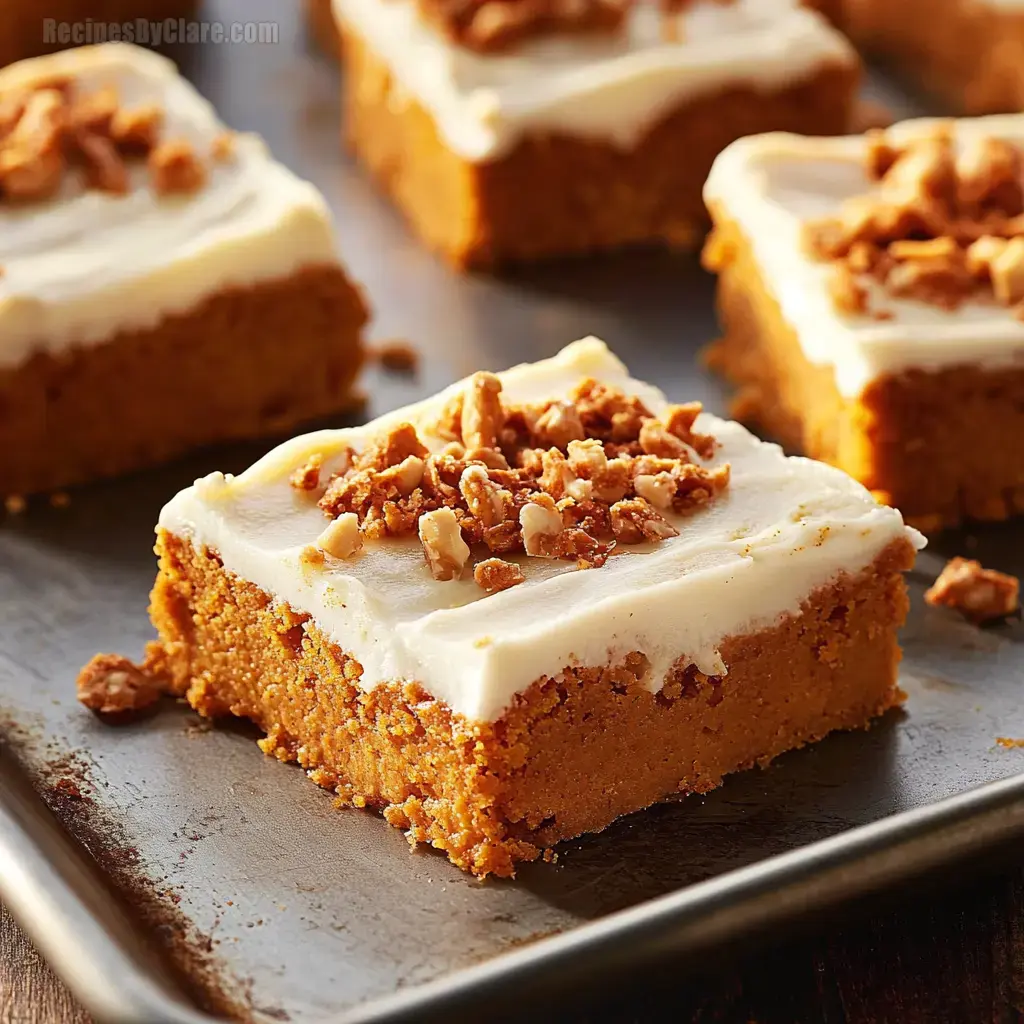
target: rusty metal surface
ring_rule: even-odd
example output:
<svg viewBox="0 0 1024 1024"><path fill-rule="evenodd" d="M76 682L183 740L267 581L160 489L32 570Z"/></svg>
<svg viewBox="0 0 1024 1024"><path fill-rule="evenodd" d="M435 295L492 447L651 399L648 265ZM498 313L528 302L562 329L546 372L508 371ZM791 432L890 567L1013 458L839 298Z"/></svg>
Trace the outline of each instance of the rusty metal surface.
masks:
<svg viewBox="0 0 1024 1024"><path fill-rule="evenodd" d="M921 604L921 593L949 553L971 553L1004 570L1024 573L1024 525L996 526L948 537L922 556L911 579L914 607L904 635L907 711L890 714L871 732L844 734L732 779L711 795L662 805L562 848L558 865L528 864L515 882L477 883L431 851L410 852L403 836L369 812L341 811L297 769L263 757L245 727L208 729L180 706L120 727L107 725L77 706L72 688L77 669L98 649L138 654L151 635L145 604L154 573L152 530L160 505L176 491L210 469L240 470L267 447L257 445L204 453L176 466L77 491L69 509L32 508L29 515L0 522L0 765L15 760L148 929L163 957L211 1013L243 1012L258 1020L315 1020L418 985L659 896L1000 779L1024 771L1024 751L999 747L997 737L1024 737L1024 632L1019 621L983 631ZM457 277L425 253L339 151L337 70L306 46L293 4L227 0L206 5L212 18L281 21L281 42L269 47L210 47L190 57L188 71L234 127L261 130L280 158L321 187L338 213L341 251L354 276L365 284L376 313L373 336L411 338L425 357L416 379L370 375L371 414L423 397L462 374L550 355L568 341L591 332L605 338L639 377L654 380L676 399L697 398L724 412L724 392L695 362L696 351L715 334L710 282L691 258L641 254L549 267L506 279ZM19 830L32 815L22 794L22 820L0 818L0 886L10 891L20 857L26 894L50 885L56 904L65 890L39 872L76 858L41 824L33 847ZM84 939L46 947L66 976L89 961ZM79 877L52 909L53 935L67 923ZM132 1019L133 1009L114 992L100 1010L111 1018ZM157 968L140 962L119 975L153 977ZM731 880L733 905L743 910L743 885ZM800 872L783 861L778 884ZM78 981L92 995L102 977ZM1018 796L1011 783L999 799Z"/></svg>

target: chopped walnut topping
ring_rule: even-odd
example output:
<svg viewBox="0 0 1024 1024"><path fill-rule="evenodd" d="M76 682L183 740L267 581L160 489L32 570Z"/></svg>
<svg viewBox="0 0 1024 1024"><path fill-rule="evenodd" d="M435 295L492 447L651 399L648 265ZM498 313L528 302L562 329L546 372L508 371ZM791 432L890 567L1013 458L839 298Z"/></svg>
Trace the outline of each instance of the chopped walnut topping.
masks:
<svg viewBox="0 0 1024 1024"><path fill-rule="evenodd" d="M511 492L490 480L486 467L478 464L470 464L462 472L459 483L460 490L469 511L484 527L489 528L500 524L510 518L514 503Z"/></svg>
<svg viewBox="0 0 1024 1024"><path fill-rule="evenodd" d="M290 477L290 484L294 489L309 491L316 490L320 485L321 475L324 459L323 454L318 452L310 455L306 462L292 473Z"/></svg>
<svg viewBox="0 0 1024 1024"><path fill-rule="evenodd" d="M566 449L569 443L573 441L583 440L586 436L582 421L574 403L557 401L551 403L548 407L537 419L534 427L537 438L541 443L561 449Z"/></svg>
<svg viewBox="0 0 1024 1024"><path fill-rule="evenodd" d="M634 479L634 488L638 497L642 498L651 504L655 509L666 510L671 509L676 493L676 482L670 472L661 471L655 474L647 474L637 475Z"/></svg>
<svg viewBox="0 0 1024 1024"><path fill-rule="evenodd" d="M235 157L237 150L237 141L236 134L231 131L226 131L219 134L213 141L211 148L211 155L214 160L222 163L231 161Z"/></svg>
<svg viewBox="0 0 1024 1024"><path fill-rule="evenodd" d="M451 581L459 578L470 555L470 549L463 539L457 518L452 510L446 507L427 512L419 520L418 531L427 562L434 579L441 581Z"/></svg>
<svg viewBox="0 0 1024 1024"><path fill-rule="evenodd" d="M80 92L75 81L65 78L45 80L0 96L0 199L25 202L45 200L58 193L67 175L77 168L85 187L115 194L125 194L130 186L128 161L144 158L160 150L159 135L164 123L164 111L154 104L122 109L116 88L104 87L92 92ZM154 185L159 192L194 190L205 180L205 170L193 154L189 157L184 151L185 143L171 143L152 164Z"/></svg>
<svg viewBox="0 0 1024 1024"><path fill-rule="evenodd" d="M657 418L639 398L592 380L583 381L569 399L522 405L503 402L500 378L484 372L471 378L463 392L447 402L428 434L450 439L441 450L429 452L412 423L397 424L332 474L318 504L333 519L351 513L365 543L418 531L431 571L438 580L459 578L474 546L496 557L517 554L572 561L581 569L603 565L616 543L649 542L675 535L675 529L657 510L682 515L714 500L729 483L729 466L703 466L717 447L714 438L694 432L700 404L670 406ZM293 478L302 487L314 475L301 466Z"/></svg>
<svg viewBox="0 0 1024 1024"><path fill-rule="evenodd" d="M71 126L78 131L106 136L110 134L112 122L120 107L120 100L116 89L108 86L89 94L74 99L71 104L69 115Z"/></svg>
<svg viewBox="0 0 1024 1024"><path fill-rule="evenodd" d="M359 526L358 516L354 513L344 513L332 521L318 537L316 543L317 548L329 555L339 559L348 559L362 548L362 538Z"/></svg>
<svg viewBox="0 0 1024 1024"><path fill-rule="evenodd" d="M488 593L493 593L505 590L524 582L525 578L521 569L518 565L495 558L489 558L478 563L474 570L474 578L478 585Z"/></svg>
<svg viewBox="0 0 1024 1024"><path fill-rule="evenodd" d="M1014 305L1024 300L1024 237L1017 236L1007 241L995 255L990 258L988 268L994 294L999 301L1006 305Z"/></svg>
<svg viewBox="0 0 1024 1024"><path fill-rule="evenodd" d="M89 186L98 190L116 194L126 194L129 190L129 179L127 167L114 144L110 139L98 134L82 134L79 139L79 154L83 164L86 182Z"/></svg>
<svg viewBox="0 0 1024 1024"><path fill-rule="evenodd" d="M542 503L540 495L534 500L529 502L520 509L519 518L525 551L529 555L548 558L557 557L557 547L555 542L563 531L562 516L549 497L547 503Z"/></svg>
<svg viewBox="0 0 1024 1024"><path fill-rule="evenodd" d="M633 0L419 0L419 4L426 17L458 44L479 52L492 52L504 50L526 40L546 35L589 32L613 33L619 29Z"/></svg>
<svg viewBox="0 0 1024 1024"><path fill-rule="evenodd" d="M187 140L177 139L162 142L155 146L149 154L148 163L154 190L160 195L194 192L203 186L206 180L206 171L191 144Z"/></svg>
<svg viewBox="0 0 1024 1024"><path fill-rule="evenodd" d="M977 561L956 557L948 562L934 584L925 594L925 601L931 605L948 607L957 611L970 621L980 623L1006 617L1019 609L1019 581L1016 577L983 567Z"/></svg>
<svg viewBox="0 0 1024 1024"><path fill-rule="evenodd" d="M139 107L117 110L110 123L110 137L121 152L130 155L147 155L155 147L164 122L164 111L155 104L148 104Z"/></svg>
<svg viewBox="0 0 1024 1024"><path fill-rule="evenodd" d="M918 300L952 310L969 300L995 301L1024 316L1024 158L1019 148L1004 140L988 137L967 140L958 149L949 125L940 125L933 133L897 145L882 131L868 132L865 161L868 176L878 184L875 192L846 200L838 216L811 222L805 226L805 244L812 257L834 264L829 289L836 309L855 315L881 315L871 308L869 283L873 281L885 294Z"/></svg>
<svg viewBox="0 0 1024 1024"><path fill-rule="evenodd" d="M501 386L500 380L492 373L480 372L473 375L463 398L461 417L461 439L466 448L492 448L496 446L498 433L504 424L504 414L500 398Z"/></svg>
<svg viewBox="0 0 1024 1024"><path fill-rule="evenodd" d="M114 714L122 712L142 710L156 702L164 693L164 686L160 680L124 657L112 654L97 654L80 672L76 685L78 698L81 703L100 714Z"/></svg>
<svg viewBox="0 0 1024 1024"><path fill-rule="evenodd" d="M655 541L678 535L678 530L660 515L645 499L639 497L618 502L612 506L610 511L612 530L617 540L624 543L639 543L643 541Z"/></svg>

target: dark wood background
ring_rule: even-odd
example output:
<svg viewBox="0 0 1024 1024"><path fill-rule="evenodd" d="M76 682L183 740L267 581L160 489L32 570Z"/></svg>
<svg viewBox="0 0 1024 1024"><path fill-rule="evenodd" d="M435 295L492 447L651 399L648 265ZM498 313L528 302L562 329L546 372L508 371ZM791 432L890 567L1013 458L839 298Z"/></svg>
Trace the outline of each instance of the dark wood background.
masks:
<svg viewBox="0 0 1024 1024"><path fill-rule="evenodd" d="M1010 866L1004 854L1001 867L962 865L905 891L816 923L803 937L772 939L737 962L711 961L701 964L696 980L640 979L604 999L602 1009L579 1014L567 1004L552 1009L551 1020L597 1024L660 1021L735 1024L877 1024L974 1024L1024 1021L1024 868ZM89 1021L0 906L0 1024L84 1024Z"/></svg>

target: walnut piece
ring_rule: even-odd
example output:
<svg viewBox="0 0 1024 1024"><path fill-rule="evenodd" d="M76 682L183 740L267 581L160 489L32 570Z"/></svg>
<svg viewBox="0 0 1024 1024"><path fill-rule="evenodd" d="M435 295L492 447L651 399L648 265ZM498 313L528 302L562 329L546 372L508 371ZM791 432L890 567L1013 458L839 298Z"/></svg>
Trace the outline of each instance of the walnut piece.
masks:
<svg viewBox="0 0 1024 1024"><path fill-rule="evenodd" d="M506 50L524 41L547 35L592 32L613 33L621 28L625 15L634 0L419 0L419 5L425 16L452 40L469 49L484 53Z"/></svg>
<svg viewBox="0 0 1024 1024"><path fill-rule="evenodd" d="M552 558L557 557L557 549L554 542L563 531L562 517L549 498L547 503L541 503L539 498L525 504L520 510L519 518L525 550L527 554L537 557Z"/></svg>
<svg viewBox="0 0 1024 1024"><path fill-rule="evenodd" d="M183 139L162 141L149 152L148 163L153 189L159 195L190 193L196 191L204 185L206 180L206 171L190 142Z"/></svg>
<svg viewBox="0 0 1024 1024"><path fill-rule="evenodd" d="M320 486L322 469L324 460L322 453L317 452L311 454L305 463L294 471L289 478L290 485L297 490L311 491L315 490Z"/></svg>
<svg viewBox="0 0 1024 1024"><path fill-rule="evenodd" d="M420 539L429 568L434 579L441 581L458 580L470 555L470 549L463 539L458 520L451 508L441 508L426 513L419 519L418 530Z"/></svg>
<svg viewBox="0 0 1024 1024"><path fill-rule="evenodd" d="M316 546L325 553L339 559L348 559L362 548L362 537L359 525L358 517L354 512L343 513L330 523L322 532L317 539Z"/></svg>
<svg viewBox="0 0 1024 1024"><path fill-rule="evenodd" d="M113 654L97 654L80 672L76 685L78 700L87 707L100 714L110 714L141 710L155 703L164 693L164 685L161 681L126 658Z"/></svg>
<svg viewBox="0 0 1024 1024"><path fill-rule="evenodd" d="M478 372L471 378L463 399L461 418L461 439L466 448L492 448L496 446L498 433L504 424L504 413L500 399L501 385L499 378L492 373Z"/></svg>
<svg viewBox="0 0 1024 1024"><path fill-rule="evenodd" d="M947 607L955 610L972 622L981 623L1006 617L1019 609L1019 581L1016 577L983 567L977 561L956 557L947 563L934 584L925 594L925 599L928 604Z"/></svg>
<svg viewBox="0 0 1024 1024"><path fill-rule="evenodd" d="M518 565L495 558L489 558L478 563L474 569L474 578L478 585L488 593L493 593L505 590L524 582L525 578L521 569Z"/></svg>

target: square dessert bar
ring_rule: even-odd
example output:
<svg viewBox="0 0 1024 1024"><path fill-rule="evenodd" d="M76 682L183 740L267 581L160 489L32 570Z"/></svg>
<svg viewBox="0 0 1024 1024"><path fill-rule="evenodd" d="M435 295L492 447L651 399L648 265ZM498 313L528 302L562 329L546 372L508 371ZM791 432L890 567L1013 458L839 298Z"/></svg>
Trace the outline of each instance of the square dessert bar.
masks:
<svg viewBox="0 0 1024 1024"><path fill-rule="evenodd" d="M0 497L57 488L154 464L202 444L269 434L337 411L352 403L352 382L361 362L360 330L367 316L363 301L338 262L329 211L316 189L273 161L258 136L229 134L210 107L165 59L141 48L109 43L25 61L0 71Z"/></svg>
<svg viewBox="0 0 1024 1024"><path fill-rule="evenodd" d="M333 0L346 65L345 130L349 144L427 244L459 267L475 267L645 243L695 247L704 235L706 216L699 191L715 155L736 137L774 129L827 134L845 131L859 77L858 59L842 37L797 0L696 0L678 5L660 5L653 0L557 0L454 3L450 0Z"/></svg>
<svg viewBox="0 0 1024 1024"><path fill-rule="evenodd" d="M105 39L88 38L84 33L87 27L95 35L101 25L134 26L135 19L145 19L150 22L193 17L199 5L198 0L46 0L45 4L37 0L5 0L3 7L3 31L0 35L0 66L60 49L89 42L105 42Z"/></svg>
<svg viewBox="0 0 1024 1024"><path fill-rule="evenodd" d="M887 59L898 72L909 75L956 113L972 115L1019 111L1024 105L1024 4L1019 0L828 0L835 21L866 54Z"/></svg>
<svg viewBox="0 0 1024 1024"><path fill-rule="evenodd" d="M505 876L558 841L596 830L669 794L710 791L730 772L760 764L839 728L860 728L900 701L896 631L908 608L902 572L912 564L919 537L845 474L759 441L739 425L701 413L699 405L669 405L657 390L634 380L601 342L589 338L551 359L498 374L479 373L433 398L357 428L313 433L284 444L236 478L213 473L174 498L161 513L158 534L160 568L150 608L160 639L150 650L147 667L206 716L247 716L265 732L263 751L300 765L349 805L375 807L414 841L433 844L464 870Z"/></svg>
<svg viewBox="0 0 1024 1024"><path fill-rule="evenodd" d="M716 227L705 252L707 265L719 273L718 307L724 335L711 352L711 363L742 387L734 415L758 423L789 446L844 469L926 531L970 519L1003 519L1024 507L1024 380L1024 195L1021 183L1024 117L1009 116L959 121L909 121L886 132L830 140L771 135L739 141L718 159L705 189Z"/></svg>

